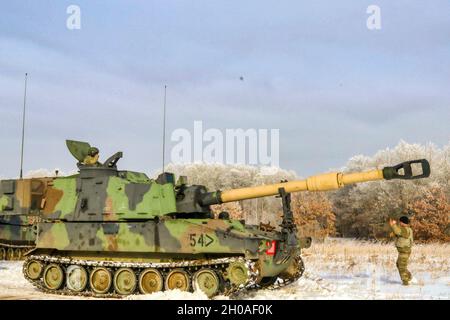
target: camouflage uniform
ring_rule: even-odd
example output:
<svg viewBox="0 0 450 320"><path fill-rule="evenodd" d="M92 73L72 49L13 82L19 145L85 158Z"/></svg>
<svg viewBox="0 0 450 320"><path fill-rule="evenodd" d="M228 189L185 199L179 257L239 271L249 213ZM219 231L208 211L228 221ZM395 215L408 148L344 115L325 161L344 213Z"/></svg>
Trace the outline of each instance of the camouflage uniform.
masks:
<svg viewBox="0 0 450 320"><path fill-rule="evenodd" d="M84 165L95 166L101 166L101 163L98 161L99 157L99 151L97 148L93 147L91 147L88 152L88 155L84 158L83 163Z"/></svg>
<svg viewBox="0 0 450 320"><path fill-rule="evenodd" d="M411 274L407 268L408 260L410 256L413 242L413 233L412 229L408 226L399 226L395 224L391 226L391 227L396 238L395 244L398 252L397 267L402 281L404 285L408 285L412 278Z"/></svg>
<svg viewBox="0 0 450 320"><path fill-rule="evenodd" d="M94 166L99 164L98 159L99 159L99 155L98 154L95 156L89 156L91 155L86 156L83 162L83 164L88 165Z"/></svg>

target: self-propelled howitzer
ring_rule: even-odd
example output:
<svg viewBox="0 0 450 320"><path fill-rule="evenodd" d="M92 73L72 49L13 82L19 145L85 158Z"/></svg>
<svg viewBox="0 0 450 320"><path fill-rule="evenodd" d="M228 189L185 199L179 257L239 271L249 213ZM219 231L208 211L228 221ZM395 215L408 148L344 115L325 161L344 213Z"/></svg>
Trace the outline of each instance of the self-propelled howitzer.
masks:
<svg viewBox="0 0 450 320"><path fill-rule="evenodd" d="M290 193L301 191L322 191L335 189L351 183L395 178L412 179L430 175L427 160L406 162L398 166L362 173L332 173L311 177L305 180L224 191L209 192L204 186L187 184L183 176L176 182L173 174L164 173L154 180L148 178L145 174L118 170L116 164L122 156L120 152L106 160L104 164L86 165L81 163L90 147L87 143L67 141L69 149L78 161L79 175L51 179L46 185L45 192L41 200L41 220L37 225L38 230L36 248L28 254L23 269L25 277L38 288L46 292L93 296L120 296L141 293L146 294L168 289L191 290L201 290L209 296L220 294L231 294L244 289L267 287L273 288L290 283L300 277L304 269L300 255L301 249L310 246L310 238L297 238L297 231L290 207ZM283 205L283 218L279 229L265 225L247 225L245 221L230 219L226 212L214 217L210 205L272 195L280 195ZM422 166L422 174L418 176L411 173L414 162Z"/></svg>

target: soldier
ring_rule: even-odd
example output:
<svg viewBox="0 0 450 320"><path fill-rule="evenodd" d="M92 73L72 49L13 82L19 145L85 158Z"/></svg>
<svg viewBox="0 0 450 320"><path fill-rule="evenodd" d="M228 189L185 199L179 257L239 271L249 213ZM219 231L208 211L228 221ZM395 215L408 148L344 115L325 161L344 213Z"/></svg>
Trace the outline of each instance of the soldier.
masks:
<svg viewBox="0 0 450 320"><path fill-rule="evenodd" d="M99 149L94 147L90 147L92 148L89 148L88 154L85 158L83 162L84 165L93 166L101 166L101 163L98 161L99 157Z"/></svg>
<svg viewBox="0 0 450 320"><path fill-rule="evenodd" d="M412 279L412 275L407 268L408 260L410 256L413 243L413 232L409 225L410 220L407 216L402 216L399 220L399 226L396 220L392 219L388 220L390 225L396 238L395 244L398 252L397 266L403 285L408 285Z"/></svg>

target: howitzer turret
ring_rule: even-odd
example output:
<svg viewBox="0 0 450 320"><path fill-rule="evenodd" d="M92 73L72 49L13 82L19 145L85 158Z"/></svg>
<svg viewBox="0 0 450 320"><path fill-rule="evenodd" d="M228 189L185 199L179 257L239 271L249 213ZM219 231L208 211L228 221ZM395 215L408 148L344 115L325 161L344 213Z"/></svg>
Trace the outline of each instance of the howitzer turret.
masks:
<svg viewBox="0 0 450 320"><path fill-rule="evenodd" d="M164 173L154 180L142 173L117 170L117 163L123 155L120 151L101 164L89 154L92 149L88 143L68 141L67 146L78 162L79 174L67 177L59 177L42 180L42 192L36 195L36 212L41 215L37 227L36 248L27 255L23 270L26 278L37 287L45 292L102 297L116 297L139 293L146 294L168 289L191 290L201 290L209 296L220 294L232 294L244 289L264 288L285 285L294 281L302 275L304 268L300 255L302 248L309 247L310 239L299 239L290 206L290 193L302 191L323 191L332 190L354 183L394 178L413 179L429 176L429 166L426 160L411 161L392 167L360 173L329 173L311 177L305 180L224 191L209 192L204 186L187 184L184 178L176 182L173 174ZM234 220L225 215L215 217L211 212L211 205L279 194L283 205L283 219L278 231L273 227L250 225L241 220ZM17 190L17 183L11 182L0 203L10 203ZM412 175L412 164L421 164L422 171L421 175Z"/></svg>

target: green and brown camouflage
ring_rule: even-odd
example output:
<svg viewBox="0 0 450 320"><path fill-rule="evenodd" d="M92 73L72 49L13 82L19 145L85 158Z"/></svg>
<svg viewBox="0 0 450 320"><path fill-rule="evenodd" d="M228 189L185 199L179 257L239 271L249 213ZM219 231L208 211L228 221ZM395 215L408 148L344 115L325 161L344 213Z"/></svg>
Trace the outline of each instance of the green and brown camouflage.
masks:
<svg viewBox="0 0 450 320"><path fill-rule="evenodd" d="M0 259L9 259L7 260L21 259L24 253L35 246L37 223L40 217L41 211L41 201L46 191L47 183L52 179L46 178L38 179L6 180L0 181Z"/></svg>
<svg viewBox="0 0 450 320"><path fill-rule="evenodd" d="M121 295L139 292L148 293L165 289L190 290L191 286L206 292L210 296L220 293L230 293L242 288L265 287L289 283L301 276L304 268L299 254L312 243L309 238L298 239L290 205L290 192L333 190L353 183L394 178L411 179L429 176L429 165L425 159L402 163L398 166L351 174L329 173L302 180L240 189L210 192L202 185L188 185L186 177L182 177L176 182L173 174L165 172L153 180L143 173L117 170L117 163L123 155L119 151L102 164L88 165L83 163L91 148L89 142L67 141L68 149L78 161L79 173L72 176L36 179L3 181L0 194L1 216L10 211L18 216L39 218L29 225L37 227L36 247L28 254L24 266L24 276L41 290L69 294L94 295ZM282 223L279 228L266 225L247 225L245 221L229 219L228 214L213 215L211 205L227 202L276 195L281 197L283 205ZM411 166L416 163L421 164L422 175L412 175Z"/></svg>
<svg viewBox="0 0 450 320"><path fill-rule="evenodd" d="M412 278L412 276L408 268L408 262L411 252L414 240L413 231L410 227L406 225L402 225L392 224L390 226L392 230L396 237L395 243L398 253L398 258L396 264L401 280L404 285L408 285Z"/></svg>

